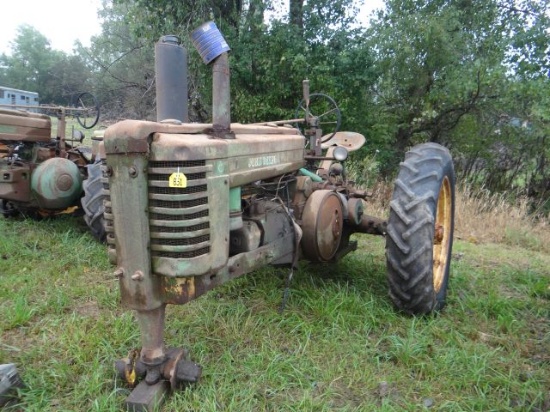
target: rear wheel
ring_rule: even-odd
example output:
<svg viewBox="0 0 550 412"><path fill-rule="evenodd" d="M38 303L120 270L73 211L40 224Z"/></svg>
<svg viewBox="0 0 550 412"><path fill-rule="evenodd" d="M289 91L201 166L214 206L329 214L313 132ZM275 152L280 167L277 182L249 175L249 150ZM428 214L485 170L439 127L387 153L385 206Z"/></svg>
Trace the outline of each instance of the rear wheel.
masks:
<svg viewBox="0 0 550 412"><path fill-rule="evenodd" d="M386 251L388 279L391 299L397 307L411 314L425 314L442 309L445 305L449 275L454 227L455 189L455 176L451 157L448 150L442 146L434 143L427 143L416 146L407 153L405 161L401 165L394 189L387 229Z"/></svg>
<svg viewBox="0 0 550 412"><path fill-rule="evenodd" d="M104 215L104 200L106 197L104 193L102 180L101 161L98 160L94 163L87 166L88 172L88 176L83 183L84 195L81 200L81 204L85 214L84 218L87 224L95 238L104 243L106 236Z"/></svg>

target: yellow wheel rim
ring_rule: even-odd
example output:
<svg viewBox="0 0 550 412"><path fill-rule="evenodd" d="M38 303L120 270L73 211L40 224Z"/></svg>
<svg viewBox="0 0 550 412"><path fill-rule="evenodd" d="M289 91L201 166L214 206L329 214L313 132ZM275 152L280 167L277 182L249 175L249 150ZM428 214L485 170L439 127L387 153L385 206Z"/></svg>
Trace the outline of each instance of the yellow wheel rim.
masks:
<svg viewBox="0 0 550 412"><path fill-rule="evenodd" d="M438 293L443 285L449 256L449 251L452 235L452 199L451 186L448 177L445 177L440 188L435 216L434 240L433 253L433 284L435 292Z"/></svg>

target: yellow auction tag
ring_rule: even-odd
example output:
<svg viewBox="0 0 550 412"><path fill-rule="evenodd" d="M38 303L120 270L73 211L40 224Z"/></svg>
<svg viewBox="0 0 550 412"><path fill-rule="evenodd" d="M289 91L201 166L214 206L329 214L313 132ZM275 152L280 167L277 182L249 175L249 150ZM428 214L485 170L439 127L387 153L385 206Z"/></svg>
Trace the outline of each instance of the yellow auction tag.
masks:
<svg viewBox="0 0 550 412"><path fill-rule="evenodd" d="M170 175L169 180L169 187L178 188L186 188L187 186L187 180L186 176L182 173L178 172L175 172Z"/></svg>

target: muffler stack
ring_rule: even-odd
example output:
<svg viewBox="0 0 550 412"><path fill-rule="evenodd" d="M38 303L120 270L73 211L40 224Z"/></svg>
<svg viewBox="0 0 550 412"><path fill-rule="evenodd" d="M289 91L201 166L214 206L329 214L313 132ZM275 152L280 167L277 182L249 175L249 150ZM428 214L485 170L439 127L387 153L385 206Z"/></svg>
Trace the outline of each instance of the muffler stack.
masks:
<svg viewBox="0 0 550 412"><path fill-rule="evenodd" d="M214 22L207 22L191 33L191 36L193 44L201 56L205 64L213 63L213 99L212 106L213 126L215 137L228 138L234 137L230 132L230 72L227 52L231 50Z"/></svg>

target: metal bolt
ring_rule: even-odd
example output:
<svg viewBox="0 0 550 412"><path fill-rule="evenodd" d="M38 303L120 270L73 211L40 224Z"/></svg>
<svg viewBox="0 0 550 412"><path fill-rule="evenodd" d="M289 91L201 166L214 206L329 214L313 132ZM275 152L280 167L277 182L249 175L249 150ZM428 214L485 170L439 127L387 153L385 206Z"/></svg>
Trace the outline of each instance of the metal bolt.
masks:
<svg viewBox="0 0 550 412"><path fill-rule="evenodd" d="M115 278L119 278L120 279L124 274L124 270L122 268L118 268L113 274Z"/></svg>
<svg viewBox="0 0 550 412"><path fill-rule="evenodd" d="M135 166L131 166L129 169L129 173L130 177L135 178L138 174L138 172Z"/></svg>
<svg viewBox="0 0 550 412"><path fill-rule="evenodd" d="M132 275L131 279L135 281L141 281L144 277L144 276L143 272L138 270Z"/></svg>

